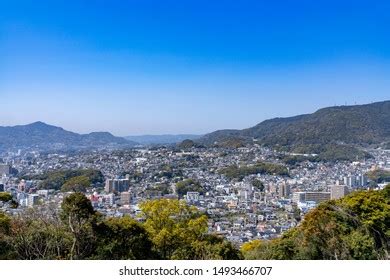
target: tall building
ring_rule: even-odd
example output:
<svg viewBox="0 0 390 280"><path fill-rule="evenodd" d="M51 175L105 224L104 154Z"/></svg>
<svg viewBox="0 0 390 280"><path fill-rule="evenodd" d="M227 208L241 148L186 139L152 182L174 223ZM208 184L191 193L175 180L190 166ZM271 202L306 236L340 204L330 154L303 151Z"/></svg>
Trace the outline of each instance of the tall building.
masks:
<svg viewBox="0 0 390 280"><path fill-rule="evenodd" d="M129 192L121 192L120 198L121 204L122 205L130 205L131 201L131 193Z"/></svg>
<svg viewBox="0 0 390 280"><path fill-rule="evenodd" d="M348 194L348 190L347 186L343 185L333 185L335 186L331 186L331 199L338 199L342 198Z"/></svg>
<svg viewBox="0 0 390 280"><path fill-rule="evenodd" d="M289 198L289 197L291 193L291 189L289 185L285 184L283 184L280 189L280 196L284 198Z"/></svg>
<svg viewBox="0 0 390 280"><path fill-rule="evenodd" d="M5 189L4 184L0 184L0 192L4 192Z"/></svg>
<svg viewBox="0 0 390 280"><path fill-rule="evenodd" d="M11 167L7 164L0 164L0 176L7 175L9 175L11 171Z"/></svg>
<svg viewBox="0 0 390 280"><path fill-rule="evenodd" d="M117 192L122 193L120 192L125 192L129 190L129 182L131 182L127 179L107 179L106 182L105 187L105 191L108 193Z"/></svg>

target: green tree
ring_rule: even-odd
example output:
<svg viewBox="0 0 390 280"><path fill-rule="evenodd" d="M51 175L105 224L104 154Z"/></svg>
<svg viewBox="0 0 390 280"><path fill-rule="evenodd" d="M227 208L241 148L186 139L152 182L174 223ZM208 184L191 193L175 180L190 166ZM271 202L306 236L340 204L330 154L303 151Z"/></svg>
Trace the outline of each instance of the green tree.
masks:
<svg viewBox="0 0 390 280"><path fill-rule="evenodd" d="M8 259L12 258L13 249L12 246L9 241L10 241L11 223L11 218L9 217L4 213L0 211L0 259Z"/></svg>
<svg viewBox="0 0 390 280"><path fill-rule="evenodd" d="M89 178L86 176L83 175L81 176L74 177L68 180L62 185L61 190L63 192L71 192L69 191L78 192L85 192L87 188L88 188L91 186L91 182Z"/></svg>
<svg viewBox="0 0 390 280"><path fill-rule="evenodd" d="M124 217L122 218L111 218L98 223L94 228L95 233L97 236L97 249L94 258L101 259L113 259L115 260L128 259L132 260L149 259L153 257L152 244L146 231L141 224L128 217Z"/></svg>
<svg viewBox="0 0 390 280"><path fill-rule="evenodd" d="M140 205L143 217L145 221L144 225L146 229L151 237L156 250L163 259L170 259L176 250L182 246L191 243L192 240L198 239L207 232L207 217L203 215L194 207L188 206L184 201L165 199L155 200L145 202Z"/></svg>
<svg viewBox="0 0 390 280"><path fill-rule="evenodd" d="M6 192L0 192L0 201L5 202L7 202L12 201L13 198L11 194Z"/></svg>
<svg viewBox="0 0 390 280"><path fill-rule="evenodd" d="M62 220L71 232L73 241L69 254L70 254L70 259L82 259L91 255L91 252L94 250L95 242L94 236L92 230L92 224L97 217L96 213L91 204L90 200L81 193L73 193L65 198L61 206L62 210Z"/></svg>
<svg viewBox="0 0 390 280"><path fill-rule="evenodd" d="M188 179L181 181L176 184L176 191L179 196L181 198L189 192L198 192L202 194L204 191L203 187L200 184L200 183L192 179Z"/></svg>

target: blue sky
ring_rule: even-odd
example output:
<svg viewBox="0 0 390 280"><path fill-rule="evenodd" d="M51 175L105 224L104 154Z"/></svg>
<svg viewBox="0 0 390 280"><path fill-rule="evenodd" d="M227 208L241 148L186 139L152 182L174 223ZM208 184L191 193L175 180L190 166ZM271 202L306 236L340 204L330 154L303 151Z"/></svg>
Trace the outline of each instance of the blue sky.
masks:
<svg viewBox="0 0 390 280"><path fill-rule="evenodd" d="M204 133L223 128L246 128L268 118L309 113L326 106L366 103L390 99L390 32L389 1L251 1L247 0L233 1L173 1L127 0L99 1L30 1L6 0L0 3L0 125L24 124L39 120L78 132L109 131L117 135L176 133Z"/></svg>

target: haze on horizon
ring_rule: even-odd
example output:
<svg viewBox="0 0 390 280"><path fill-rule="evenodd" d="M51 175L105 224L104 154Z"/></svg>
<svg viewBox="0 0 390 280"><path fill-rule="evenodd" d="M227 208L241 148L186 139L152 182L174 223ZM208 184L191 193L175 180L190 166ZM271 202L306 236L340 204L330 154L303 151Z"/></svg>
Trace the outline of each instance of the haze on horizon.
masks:
<svg viewBox="0 0 390 280"><path fill-rule="evenodd" d="M237 1L188 1L180 4L173 0L161 1L94 1L93 5L88 1L40 1L16 0L0 2L0 125L16 125L41 121L76 132L107 131L119 136L147 134L177 134L182 133L201 134L224 128L247 128L272 117L284 117L313 112L321 107L361 104L390 99L390 19L388 15L390 5L388 1L310 1L285 1L277 3L251 0Z"/></svg>

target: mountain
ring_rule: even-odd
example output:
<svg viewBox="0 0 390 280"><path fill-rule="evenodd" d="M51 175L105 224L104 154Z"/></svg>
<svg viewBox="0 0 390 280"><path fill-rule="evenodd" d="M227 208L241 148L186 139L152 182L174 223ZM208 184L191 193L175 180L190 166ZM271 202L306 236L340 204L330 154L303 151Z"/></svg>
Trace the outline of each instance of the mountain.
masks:
<svg viewBox="0 0 390 280"><path fill-rule="evenodd" d="M107 132L95 132L87 134L78 134L73 132L67 131L62 128L46 124L42 122L36 122L31 124L14 126L2 127L0 125L0 151L3 151L13 149L26 149L49 150L74 150L94 148L103 148L130 147L136 145L137 143L118 137L116 137Z"/></svg>
<svg viewBox="0 0 390 280"><path fill-rule="evenodd" d="M148 145L169 144L174 144L178 143L187 139L192 140L200 139L201 135L185 134L181 134L175 135L167 134L165 135L149 135L131 136L125 137L125 139L139 143L144 145Z"/></svg>
<svg viewBox="0 0 390 280"><path fill-rule="evenodd" d="M306 153L323 153L329 147L336 149L341 147L362 146L373 144L378 144L390 142L390 101L385 101L365 105L345 106L332 107L321 109L312 114L301 115L287 118L277 118L265 121L251 128L240 130L222 130L207 134L198 140L201 143L207 145L220 145L228 141L234 140L238 142L247 143L255 141L260 144L271 147L276 147L291 151Z"/></svg>

